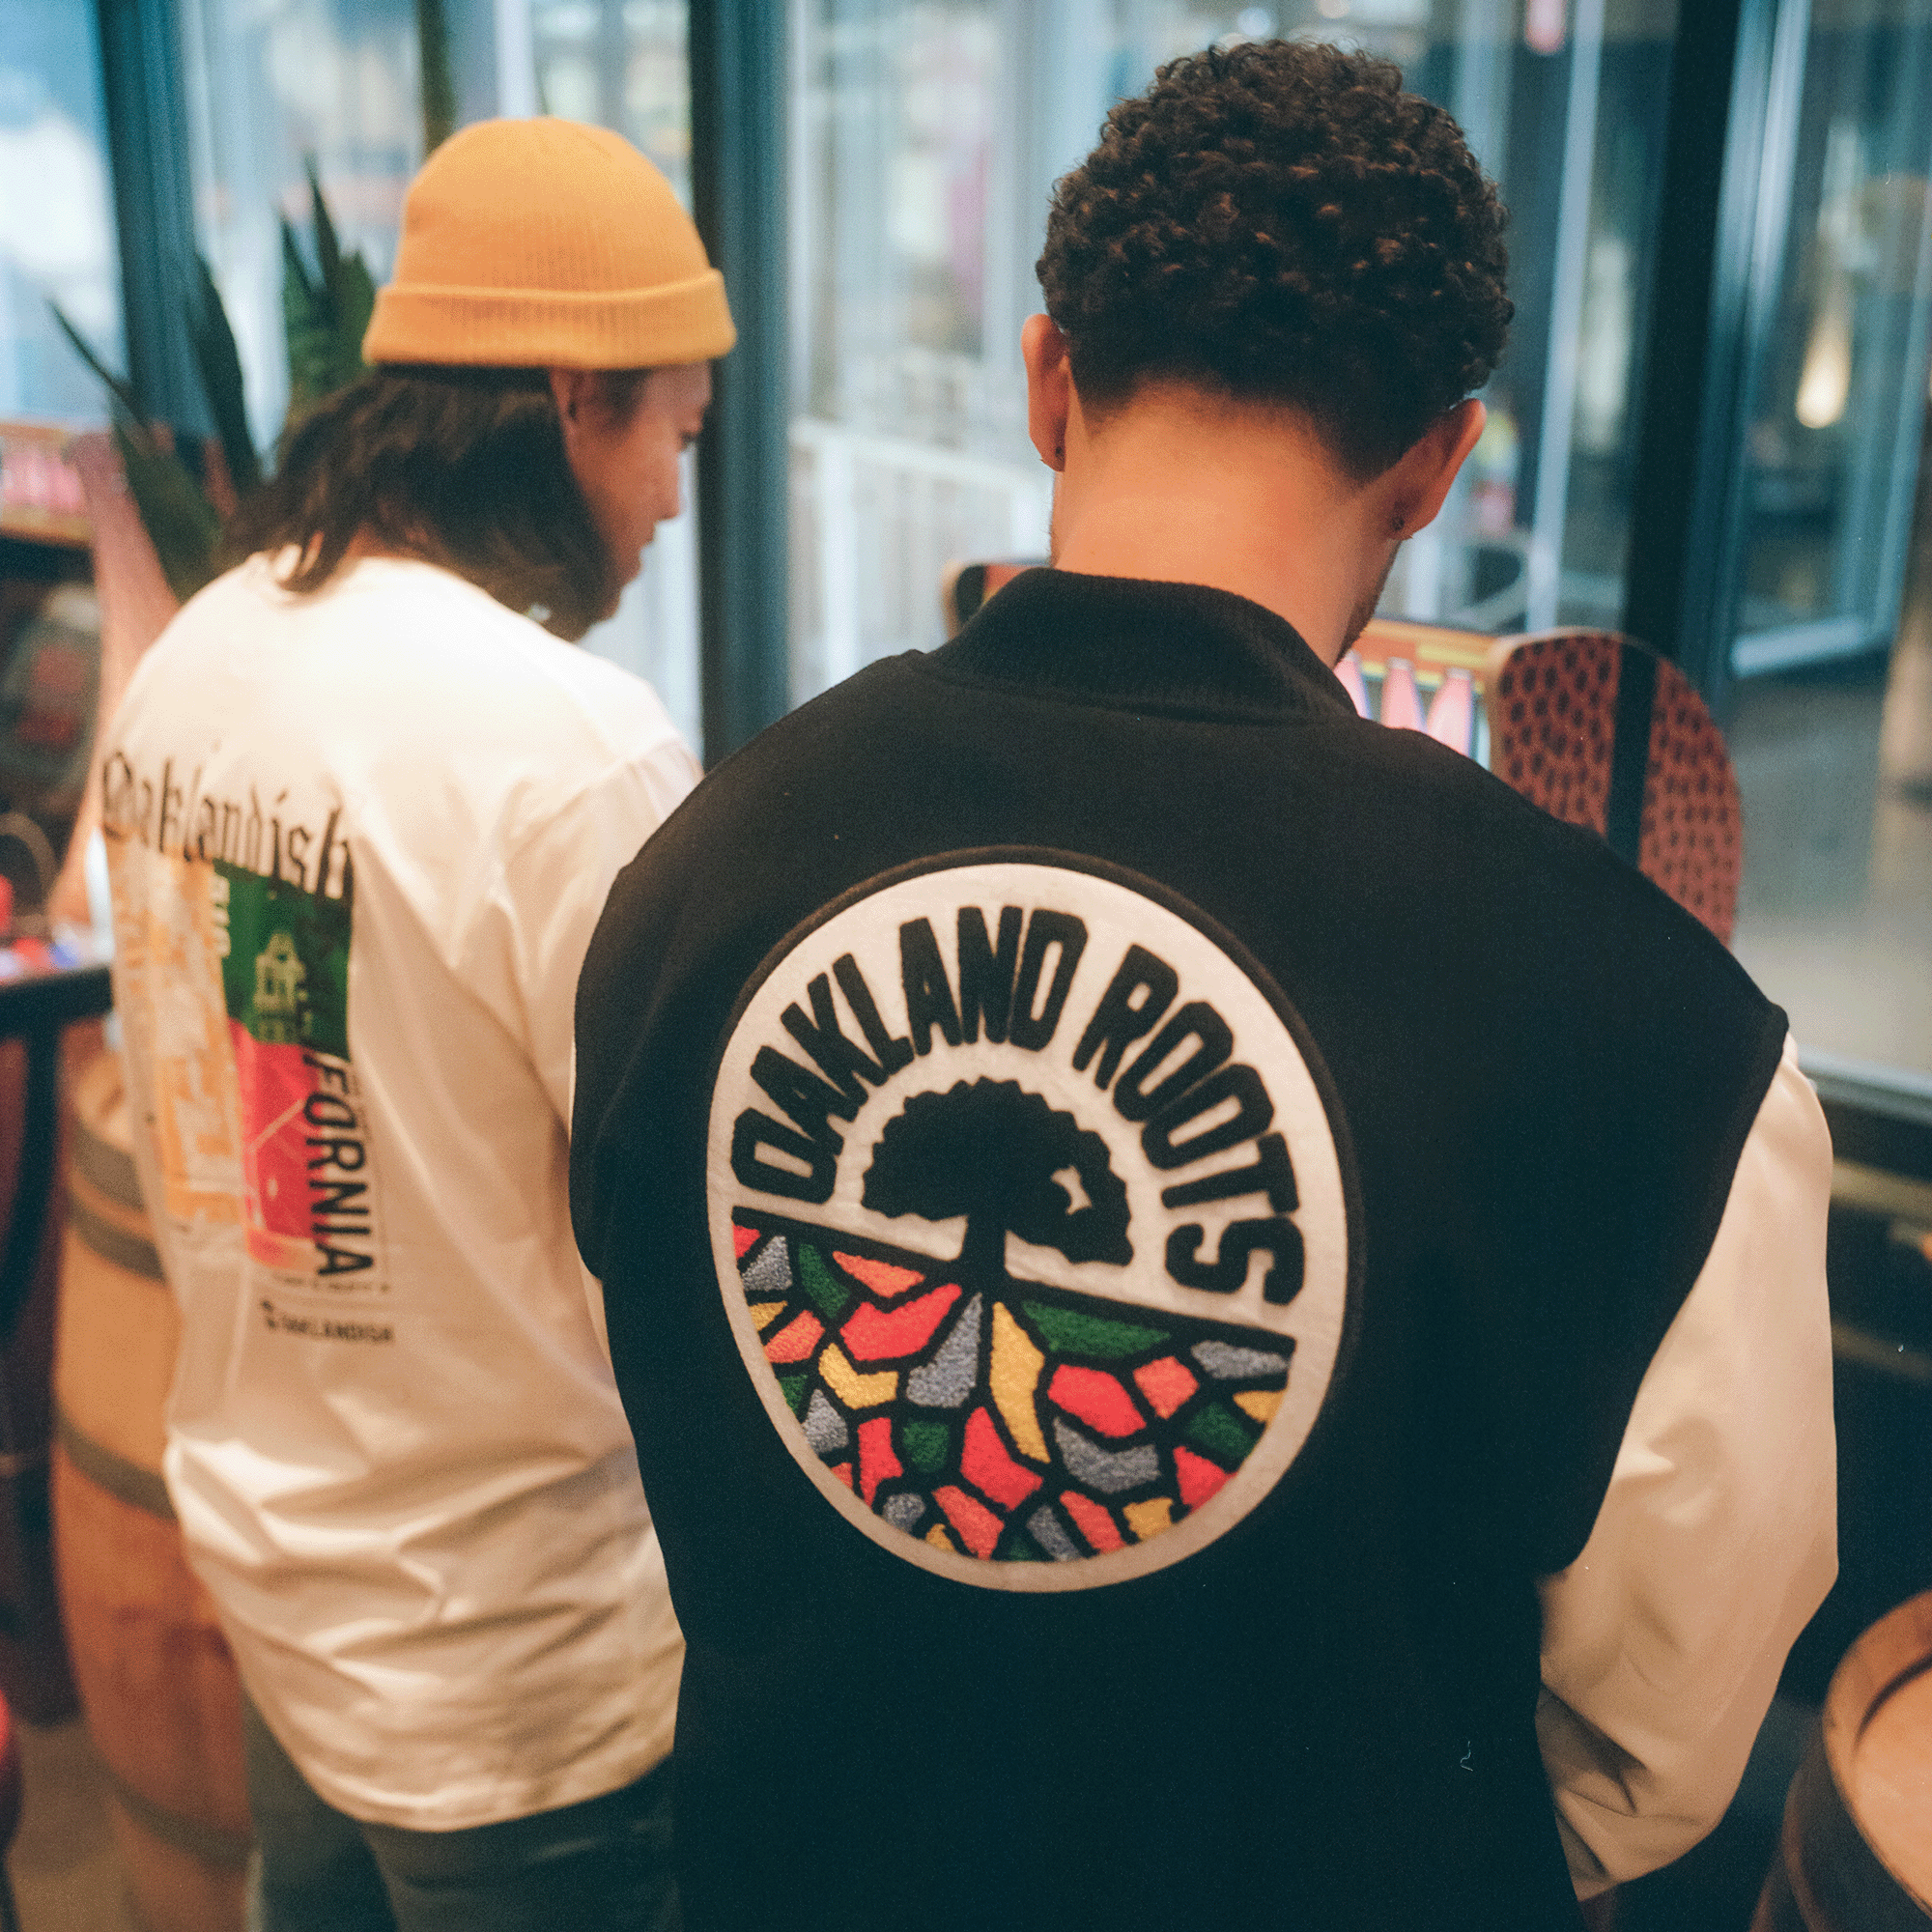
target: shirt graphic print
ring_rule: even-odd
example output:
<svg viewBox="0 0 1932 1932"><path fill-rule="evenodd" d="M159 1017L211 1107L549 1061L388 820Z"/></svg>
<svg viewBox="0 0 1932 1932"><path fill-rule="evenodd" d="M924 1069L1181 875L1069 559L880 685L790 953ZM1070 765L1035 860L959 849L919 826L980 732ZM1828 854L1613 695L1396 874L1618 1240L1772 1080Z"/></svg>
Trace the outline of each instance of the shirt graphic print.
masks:
<svg viewBox="0 0 1932 1932"><path fill-rule="evenodd" d="M333 811L316 831L205 798L169 838L158 838L169 799L185 806L168 765L155 787L117 757L106 770L106 828L121 953L122 1012L155 1067L155 1139L165 1215L183 1232L239 1226L255 1318L275 1333L331 1342L391 1342L378 1191L361 1094L348 1047L348 995L355 873Z"/></svg>
<svg viewBox="0 0 1932 1932"><path fill-rule="evenodd" d="M709 1124L708 1181L712 1247L733 1333L775 1427L826 1499L881 1547L930 1571L991 1588L1045 1590L1094 1586L1166 1566L1221 1536L1272 1490L1309 1436L1338 1364L1350 1296L1351 1179L1312 1042L1281 993L1198 913L1147 880L1057 854L957 854L868 883L783 943L743 1000L723 1053Z"/></svg>

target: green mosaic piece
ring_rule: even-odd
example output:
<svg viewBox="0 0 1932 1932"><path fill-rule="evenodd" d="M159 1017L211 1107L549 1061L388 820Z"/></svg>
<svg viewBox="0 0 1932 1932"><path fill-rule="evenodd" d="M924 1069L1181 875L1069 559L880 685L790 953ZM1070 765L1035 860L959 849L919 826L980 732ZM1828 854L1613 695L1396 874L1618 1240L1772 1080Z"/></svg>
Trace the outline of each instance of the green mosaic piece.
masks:
<svg viewBox="0 0 1932 1932"><path fill-rule="evenodd" d="M807 1296L829 1321L836 1321L846 1311L852 1300L851 1293L841 1280L830 1269L817 1250L802 1242L797 1250L803 1286Z"/></svg>
<svg viewBox="0 0 1932 1932"><path fill-rule="evenodd" d="M902 1424L902 1435L906 1460L913 1468L923 1474L929 1473L941 1467L947 1460L950 1444L950 1431L944 1423L913 1419Z"/></svg>
<svg viewBox="0 0 1932 1932"><path fill-rule="evenodd" d="M1261 1434L1258 1428L1224 1402L1215 1402L1204 1407L1192 1418L1185 1431L1185 1439L1226 1463L1236 1465L1244 1459Z"/></svg>
<svg viewBox="0 0 1932 1932"><path fill-rule="evenodd" d="M1026 1315L1052 1350L1111 1359L1138 1355L1168 1343L1168 1332L1048 1304L1029 1302L1021 1304Z"/></svg>

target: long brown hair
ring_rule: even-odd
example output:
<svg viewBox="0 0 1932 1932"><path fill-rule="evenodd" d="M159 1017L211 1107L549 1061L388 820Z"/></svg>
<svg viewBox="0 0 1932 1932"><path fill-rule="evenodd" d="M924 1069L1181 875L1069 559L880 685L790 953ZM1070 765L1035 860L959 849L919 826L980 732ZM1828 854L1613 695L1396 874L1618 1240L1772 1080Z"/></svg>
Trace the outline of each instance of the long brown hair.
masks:
<svg viewBox="0 0 1932 1932"><path fill-rule="evenodd" d="M560 638L579 639L603 612L612 584L613 563L569 464L548 373L544 370L385 365L318 406L285 439L276 475L242 504L226 536L233 556L295 547L300 559L283 581L298 593L318 590L331 579L358 534L388 550L441 564L517 611L535 614ZM645 370L610 372L603 377L601 404L626 421L640 402Z"/></svg>

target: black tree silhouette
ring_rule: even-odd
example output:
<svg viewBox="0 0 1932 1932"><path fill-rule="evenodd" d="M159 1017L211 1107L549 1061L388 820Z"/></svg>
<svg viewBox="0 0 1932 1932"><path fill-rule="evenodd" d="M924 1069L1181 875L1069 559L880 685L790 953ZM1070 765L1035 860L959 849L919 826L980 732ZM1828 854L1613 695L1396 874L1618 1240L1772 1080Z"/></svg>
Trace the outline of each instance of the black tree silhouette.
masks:
<svg viewBox="0 0 1932 1932"><path fill-rule="evenodd" d="M934 1222L964 1215L968 1224L960 1257L960 1274L974 1281L1004 1280L1007 1235L1057 1249L1073 1262L1132 1260L1125 1185L1112 1171L1104 1140L1012 1081L958 1082L948 1093L916 1094L881 1133L864 1184L863 1205L885 1215L915 1214ZM1084 1201L1056 1178L1071 1171Z"/></svg>

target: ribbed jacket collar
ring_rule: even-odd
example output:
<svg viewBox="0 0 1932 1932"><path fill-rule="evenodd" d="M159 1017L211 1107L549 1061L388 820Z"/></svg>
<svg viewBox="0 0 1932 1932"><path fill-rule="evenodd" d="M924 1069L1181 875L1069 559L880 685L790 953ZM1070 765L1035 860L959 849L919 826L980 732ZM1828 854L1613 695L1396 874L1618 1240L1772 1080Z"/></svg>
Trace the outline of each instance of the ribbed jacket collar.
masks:
<svg viewBox="0 0 1932 1932"><path fill-rule="evenodd" d="M1171 715L1253 720L1293 714L1353 715L1341 684L1289 623L1251 600L1204 585L1093 576L1040 567L1025 573L990 598L956 639L923 661L931 672L951 680L994 685Z"/></svg>

